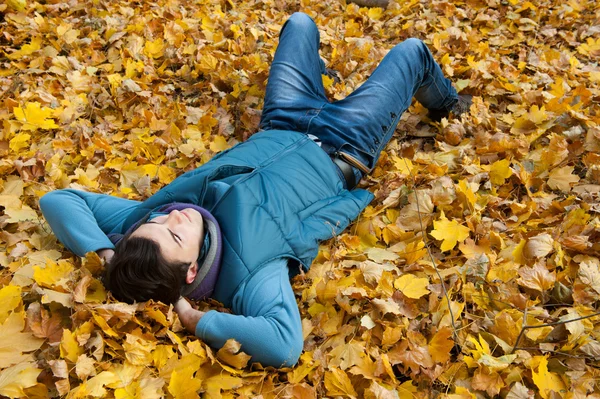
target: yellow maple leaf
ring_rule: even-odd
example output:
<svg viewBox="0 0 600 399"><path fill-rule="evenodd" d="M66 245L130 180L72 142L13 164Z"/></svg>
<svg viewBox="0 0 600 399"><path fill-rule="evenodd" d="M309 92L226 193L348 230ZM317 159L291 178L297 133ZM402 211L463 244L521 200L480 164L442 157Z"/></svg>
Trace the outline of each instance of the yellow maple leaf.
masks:
<svg viewBox="0 0 600 399"><path fill-rule="evenodd" d="M289 383L296 384L300 382L314 369L320 365L320 361L313 361L313 352L305 352L301 355L300 360L301 364L293 369L292 371L287 373Z"/></svg>
<svg viewBox="0 0 600 399"><path fill-rule="evenodd" d="M41 49L42 40L41 37L34 37L29 44L23 45L20 50L14 52L6 56L10 59L16 60L20 59L25 56L30 55L35 52ZM15 0L15 5L20 1Z"/></svg>
<svg viewBox="0 0 600 399"><path fill-rule="evenodd" d="M369 18L375 20L379 20L382 16L384 12L383 8L379 7L372 7L371 9L370 7L367 13L367 14Z"/></svg>
<svg viewBox="0 0 600 399"><path fill-rule="evenodd" d="M165 165L162 165L158 167L158 181L162 183L163 184L168 184L172 182L177 176L177 175L173 169Z"/></svg>
<svg viewBox="0 0 600 399"><path fill-rule="evenodd" d="M411 274L405 274L400 277L394 281L394 287L401 291L404 295L410 298L417 299L431 292L426 288L429 284L429 280L426 278L418 278Z"/></svg>
<svg viewBox="0 0 600 399"><path fill-rule="evenodd" d="M104 388L106 385L113 384L120 381L121 376L111 371L103 371L91 378L86 381L75 390L71 392L70 396L78 398L91 396L94 397L106 397L106 389Z"/></svg>
<svg viewBox="0 0 600 399"><path fill-rule="evenodd" d="M327 389L327 393L332 396L348 396L354 398L358 396L348 376L344 371L337 368L333 368L325 373L325 388Z"/></svg>
<svg viewBox="0 0 600 399"><path fill-rule="evenodd" d="M541 124L543 122L548 119L548 116L545 110L545 108L543 105L540 109L537 105L533 105L530 109L528 115L529 120L537 125Z"/></svg>
<svg viewBox="0 0 600 399"><path fill-rule="evenodd" d="M34 337L31 332L23 332L25 325L25 312L12 312L0 326L0 369L8 367L21 362L30 360L31 355L27 353L38 349L43 344L44 340Z"/></svg>
<svg viewBox="0 0 600 399"><path fill-rule="evenodd" d="M565 192L569 192L571 189L571 183L576 183L580 180L579 176L572 174L574 167L572 166L564 166L566 167L557 168L553 169L550 173L549 178L547 183L549 187L553 189L558 190Z"/></svg>
<svg viewBox="0 0 600 399"><path fill-rule="evenodd" d="M210 150L216 153L219 152L226 150L229 146L226 139L222 136L215 136L213 140L210 144Z"/></svg>
<svg viewBox="0 0 600 399"><path fill-rule="evenodd" d="M146 41L144 47L144 51L147 56L154 58L159 58L163 56L165 47L164 41L160 38L158 38L153 41Z"/></svg>
<svg viewBox="0 0 600 399"><path fill-rule="evenodd" d="M518 263L519 264L526 264L527 260L524 254L524 249L526 245L527 241L525 239L521 239L519 243L514 248L511 253L513 257L514 262Z"/></svg>
<svg viewBox="0 0 600 399"><path fill-rule="evenodd" d="M440 248L443 251L447 251L453 249L459 241L462 242L469 236L470 229L461 225L455 220L450 221L445 216L443 210L441 213L440 219L433 222L434 229L430 234L438 240L443 240L442 244Z"/></svg>
<svg viewBox="0 0 600 399"><path fill-rule="evenodd" d="M363 33L360 24L358 23L353 19L345 22L345 28L346 36L349 37L362 37Z"/></svg>
<svg viewBox="0 0 600 399"><path fill-rule="evenodd" d="M418 391L418 387L414 386L412 380L407 380L397 387L397 391L398 393L399 399L413 399L417 396L415 395Z"/></svg>
<svg viewBox="0 0 600 399"><path fill-rule="evenodd" d="M195 399L200 397L197 393L202 386L202 381L193 377L196 370L190 366L177 370L173 370L168 388L168 391L172 394L175 399Z"/></svg>
<svg viewBox="0 0 600 399"><path fill-rule="evenodd" d="M23 122L22 130L36 131L38 129L49 129L58 128L58 126L52 118L54 111L47 107L41 107L41 104L37 102L27 102L24 109L20 107L13 107L13 112L18 121Z"/></svg>
<svg viewBox="0 0 600 399"><path fill-rule="evenodd" d="M0 395L13 398L20 397L27 397L26 393L24 392L24 388L28 388L36 384L38 376L42 370L38 369L34 363L26 362L22 362L3 370L0 374Z"/></svg>
<svg viewBox="0 0 600 399"><path fill-rule="evenodd" d="M504 184L505 180L510 177L513 173L510 167L511 160L505 159L494 162L490 167L489 174L491 183L496 185L500 185Z"/></svg>
<svg viewBox="0 0 600 399"><path fill-rule="evenodd" d="M520 278L516 281L521 285L533 289L540 292L544 292L554 287L556 279L556 274L553 270L552 274L541 262L536 262L532 268L525 266L519 269Z"/></svg>
<svg viewBox="0 0 600 399"><path fill-rule="evenodd" d="M468 181L464 179L459 181L459 182L456 186L458 192L464 195L465 198L470 206L471 210L473 208L476 202L476 196L472 189L471 188Z"/></svg>
<svg viewBox="0 0 600 399"><path fill-rule="evenodd" d="M4 323L10 312L12 312L21 302L21 287L12 285L8 285L0 289L0 323Z"/></svg>
<svg viewBox="0 0 600 399"><path fill-rule="evenodd" d="M595 40L594 39L590 37L591 38L587 38L586 43L582 43L577 49L579 53L595 57L599 57L600 55L600 38L599 38Z"/></svg>
<svg viewBox="0 0 600 399"><path fill-rule="evenodd" d="M425 243L420 240L418 241L414 241L407 244L404 250L400 253L400 257L405 259L407 265L414 263L425 256L427 253L427 249L425 249Z"/></svg>
<svg viewBox="0 0 600 399"><path fill-rule="evenodd" d="M544 107L539 108L537 105L533 105L528 112L517 119L514 123L511 130L514 133L528 133L534 130L545 122L549 117Z"/></svg>
<svg viewBox="0 0 600 399"><path fill-rule="evenodd" d="M9 143L9 147L12 151L16 153L20 153L21 151L22 150L28 148L30 143L29 142L31 135L26 133L19 133L12 138Z"/></svg>
<svg viewBox="0 0 600 399"><path fill-rule="evenodd" d="M7 0L7 2L6 3L13 9L20 12L24 11L26 7L26 1L24 0Z"/></svg>
<svg viewBox="0 0 600 399"><path fill-rule="evenodd" d="M68 283L70 282L70 274L74 271L74 267L68 260L60 260L56 262L48 260L45 267L35 266L33 268L34 272L33 276L35 281L41 286L49 288L55 288L59 287L65 290L69 289Z"/></svg>
<svg viewBox="0 0 600 399"><path fill-rule="evenodd" d="M63 335L61 339L60 346L60 353L61 357L75 363L77 362L77 358L84 352L84 348L79 345L73 332L68 329L63 329Z"/></svg>
<svg viewBox="0 0 600 399"><path fill-rule="evenodd" d="M135 330L133 334L125 334L126 338L122 348L125 350L125 357L132 365L142 365L149 364L152 359L152 352L156 347L156 341L149 340L137 335L138 334Z"/></svg>
<svg viewBox="0 0 600 399"><path fill-rule="evenodd" d="M535 356L533 360L539 360L537 371L532 371L532 378L535 384L539 389L540 395L545 399L551 398L551 392L557 392L562 398L566 394L567 388L562 378L558 374L548 371L547 364L548 364L546 356Z"/></svg>
<svg viewBox="0 0 600 399"><path fill-rule="evenodd" d="M322 82L325 89L328 89L333 86L334 80L334 79L326 75L322 75Z"/></svg>
<svg viewBox="0 0 600 399"><path fill-rule="evenodd" d="M328 366L340 367L343 371L354 365L361 364L365 351L365 345L357 342L350 342L350 343L339 345L329 352L331 359Z"/></svg>
<svg viewBox="0 0 600 399"><path fill-rule="evenodd" d="M411 175L414 169L414 165L412 161L406 158L396 157L398 156L396 156L391 157L391 158L397 170L406 175Z"/></svg>
<svg viewBox="0 0 600 399"><path fill-rule="evenodd" d="M229 375L217 375L207 379L203 381L206 389L206 397L211 398L217 398L222 397L221 391L226 391L234 389L240 387L243 383L244 380L242 378L236 377Z"/></svg>

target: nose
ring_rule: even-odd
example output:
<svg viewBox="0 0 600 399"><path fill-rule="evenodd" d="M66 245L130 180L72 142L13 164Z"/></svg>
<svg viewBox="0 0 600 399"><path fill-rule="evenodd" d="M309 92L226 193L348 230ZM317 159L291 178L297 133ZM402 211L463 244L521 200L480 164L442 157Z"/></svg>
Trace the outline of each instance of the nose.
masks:
<svg viewBox="0 0 600 399"><path fill-rule="evenodd" d="M176 223L180 223L184 217L184 215L182 215L180 211L176 210L174 210L169 213L168 219Z"/></svg>

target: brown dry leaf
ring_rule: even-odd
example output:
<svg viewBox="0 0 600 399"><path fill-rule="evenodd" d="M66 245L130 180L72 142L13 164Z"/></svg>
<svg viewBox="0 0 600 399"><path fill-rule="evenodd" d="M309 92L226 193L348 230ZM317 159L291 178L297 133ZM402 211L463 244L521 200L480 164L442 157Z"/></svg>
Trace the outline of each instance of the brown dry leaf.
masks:
<svg viewBox="0 0 600 399"><path fill-rule="evenodd" d="M552 171L548 180L548 184L550 188L561 191L565 192L569 192L571 189L571 184L579 182L580 179L579 176L572 174L574 167L570 166L566 166L561 168L557 168Z"/></svg>
<svg viewBox="0 0 600 399"><path fill-rule="evenodd" d="M40 306L40 303L32 303L27 310L27 325L32 330L34 337L47 339L49 344L56 344L60 342L63 334L62 320L58 313L53 313Z"/></svg>
<svg viewBox="0 0 600 399"><path fill-rule="evenodd" d="M527 242L523 251L523 254L528 258L533 259L537 259L542 258L553 252L554 248L554 244L555 240L548 234L544 233L531 238Z"/></svg>
<svg viewBox="0 0 600 399"><path fill-rule="evenodd" d="M352 342L344 345L340 345L333 349L329 354L331 357L330 361L327 363L331 366L338 367L342 370L345 370L352 366L362 364L362 361L364 354L365 349L363 344Z"/></svg>
<svg viewBox="0 0 600 399"><path fill-rule="evenodd" d="M542 262L536 262L533 267L524 266L519 269L519 279L517 280L520 285L527 287L542 293L552 288L556 280L556 274L553 272L549 272Z"/></svg>
<svg viewBox="0 0 600 399"><path fill-rule="evenodd" d="M472 380L471 385L474 389L484 391L489 395L493 397L499 394L500 390L505 386L505 384L502 378L498 373L494 372L486 372L479 368L475 373Z"/></svg>
<svg viewBox="0 0 600 399"><path fill-rule="evenodd" d="M385 300L377 298L372 300L373 305L380 311L382 315L389 313L398 315L402 314L399 306L391 297Z"/></svg>
<svg viewBox="0 0 600 399"><path fill-rule="evenodd" d="M590 287L595 291L600 294L600 261L596 258L584 258L579 265L578 275L582 282L586 285Z"/></svg>
<svg viewBox="0 0 600 399"><path fill-rule="evenodd" d="M437 331L428 344L428 350L434 362L443 363L450 359L450 352L456 343L451 339L452 335L452 329L449 327L443 327Z"/></svg>

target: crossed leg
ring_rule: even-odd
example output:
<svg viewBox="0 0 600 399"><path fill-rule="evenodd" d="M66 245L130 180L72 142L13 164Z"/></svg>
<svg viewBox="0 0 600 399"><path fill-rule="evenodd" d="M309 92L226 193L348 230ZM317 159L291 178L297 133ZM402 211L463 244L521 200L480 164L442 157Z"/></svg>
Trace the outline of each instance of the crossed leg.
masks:
<svg viewBox="0 0 600 399"><path fill-rule="evenodd" d="M459 97L449 81L445 77L425 44L417 39L409 39L395 46L385 57L366 82L344 99L330 103L326 97L321 76L325 71L325 66L318 53L319 45L319 31L313 20L305 14L295 13L285 23L280 34L280 40L269 75L261 124L261 129L277 129L294 130L317 136L323 143L323 148L332 155L341 156L364 172L370 171L374 166L381 152L390 139L402 114L409 106L413 96L429 110L450 110Z"/></svg>
<svg viewBox="0 0 600 399"><path fill-rule="evenodd" d="M394 47L385 57L366 82L347 97L341 100L326 105L311 125L311 129L318 133L308 132L316 135L324 142L329 143L341 153L347 153L363 164L365 172L373 168L381 152L391 138L403 112L409 107L413 96L424 106L430 110L450 110L457 100L458 96L450 81L444 77L442 72L425 44L417 39L408 39Z"/></svg>

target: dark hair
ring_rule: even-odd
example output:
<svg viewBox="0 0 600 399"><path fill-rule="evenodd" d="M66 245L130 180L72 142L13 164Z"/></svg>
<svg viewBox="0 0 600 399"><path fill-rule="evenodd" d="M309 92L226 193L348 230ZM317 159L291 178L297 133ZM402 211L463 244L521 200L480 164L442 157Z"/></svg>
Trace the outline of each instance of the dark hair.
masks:
<svg viewBox="0 0 600 399"><path fill-rule="evenodd" d="M162 256L159 245L153 240L146 238L125 236L116 246L114 254L104 273L103 282L117 300L129 303L146 301L150 299L168 304L175 303L179 299L181 288L185 281L186 276L190 263L170 263Z"/></svg>

